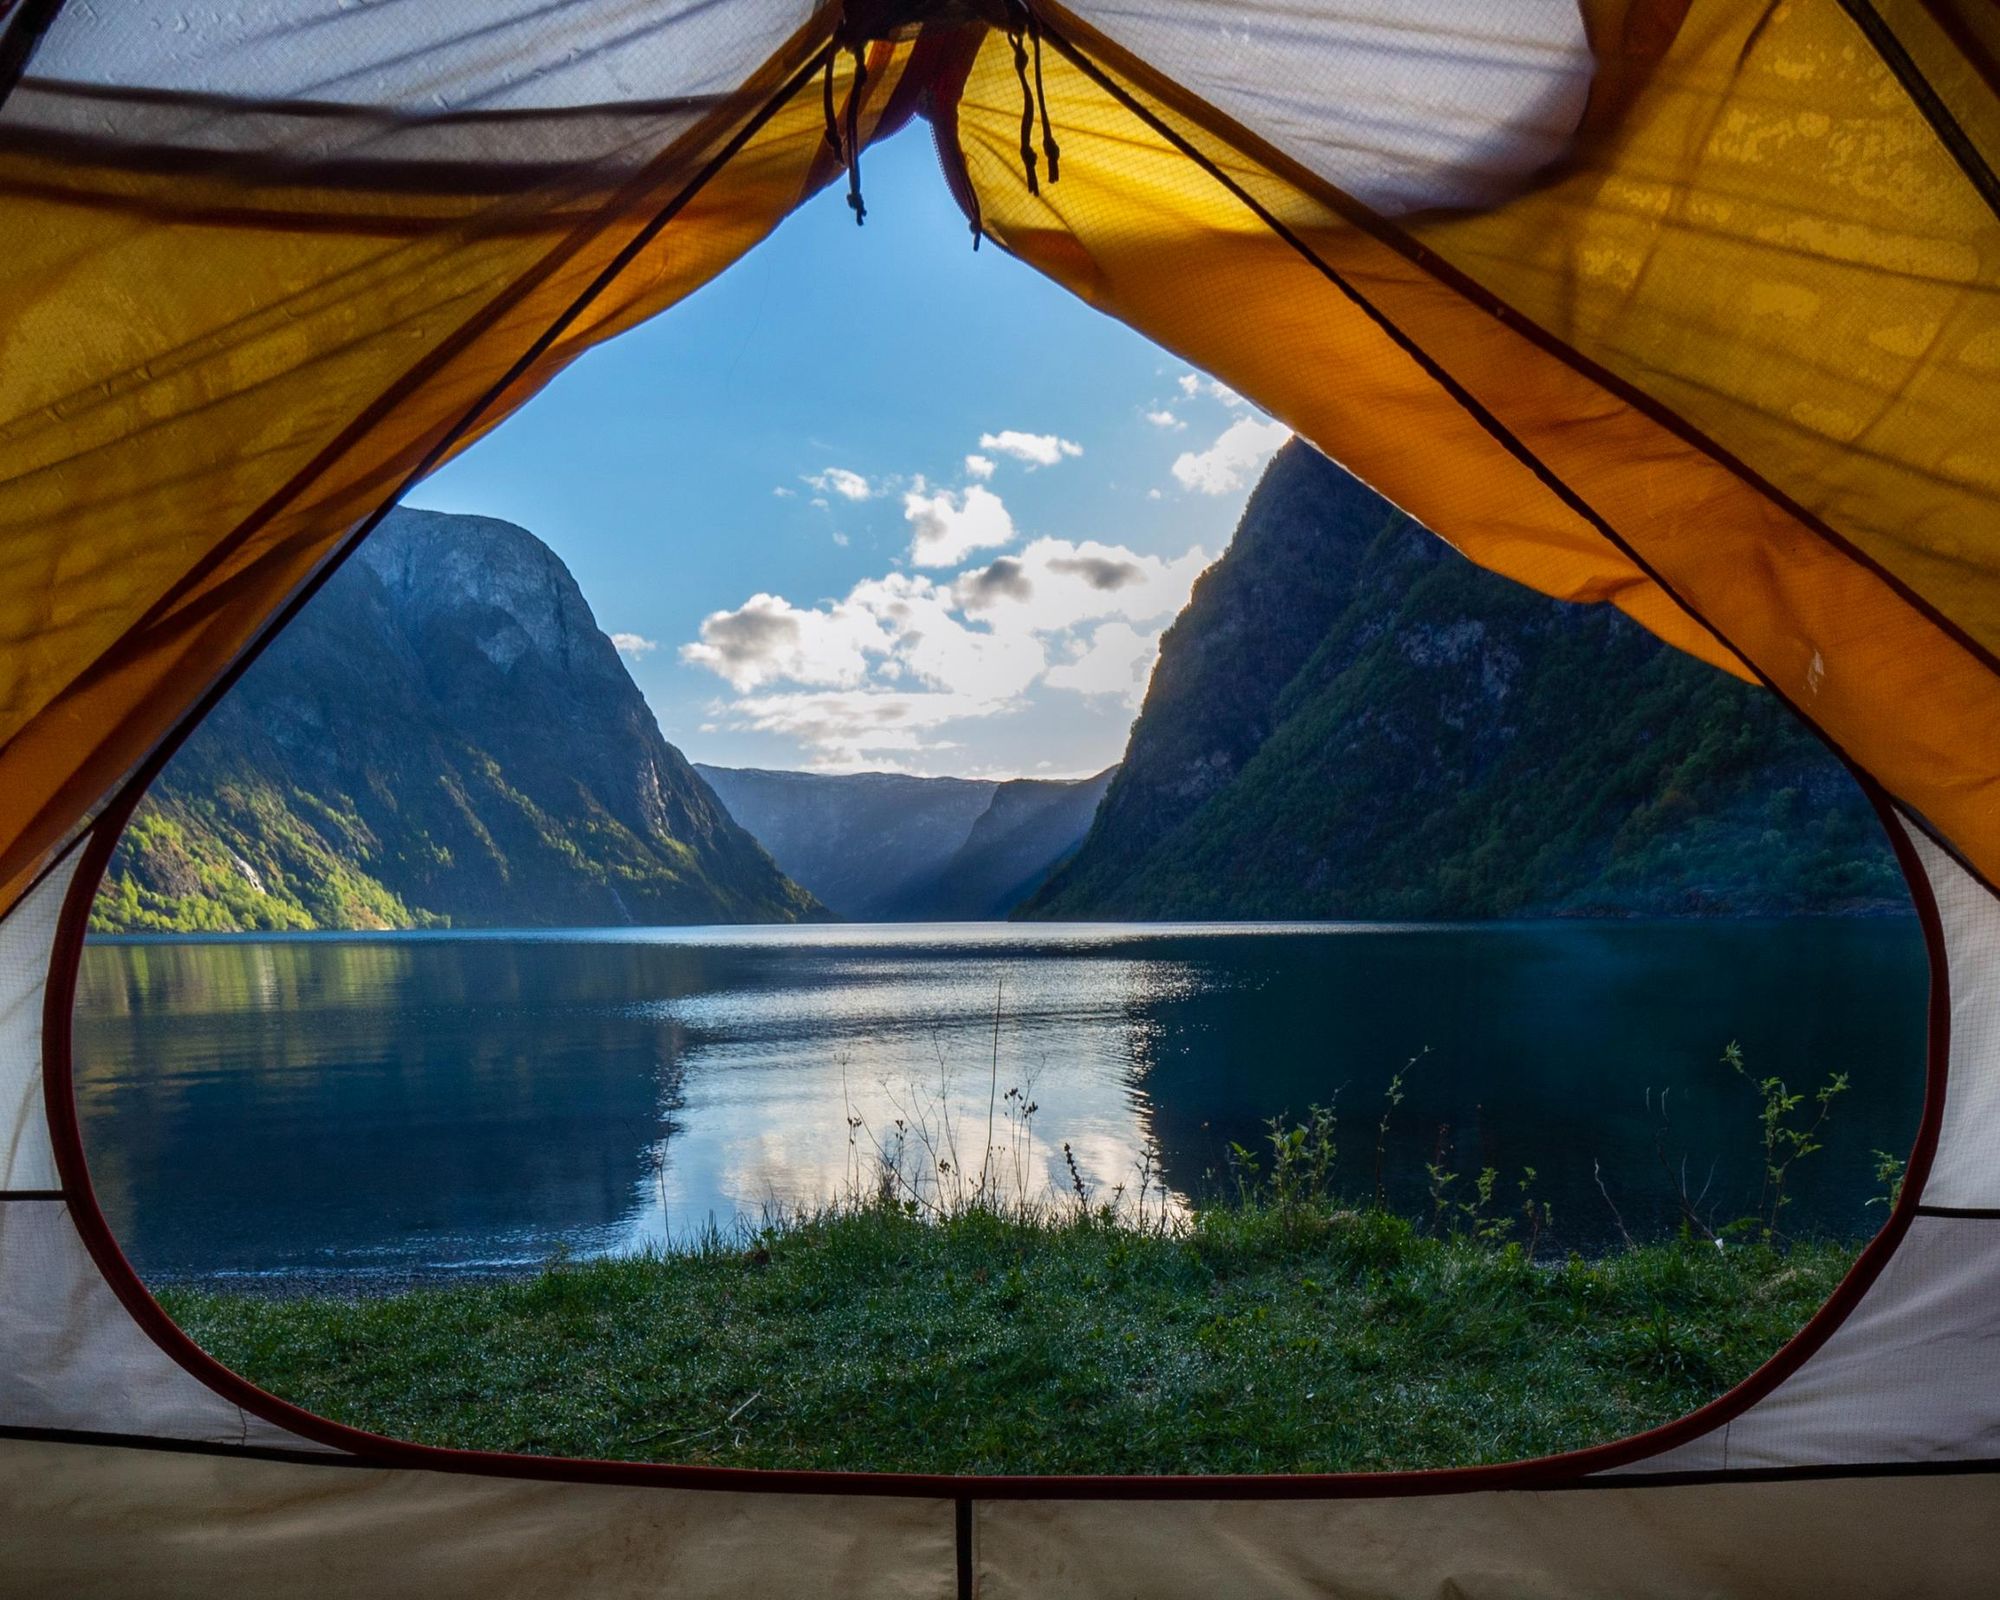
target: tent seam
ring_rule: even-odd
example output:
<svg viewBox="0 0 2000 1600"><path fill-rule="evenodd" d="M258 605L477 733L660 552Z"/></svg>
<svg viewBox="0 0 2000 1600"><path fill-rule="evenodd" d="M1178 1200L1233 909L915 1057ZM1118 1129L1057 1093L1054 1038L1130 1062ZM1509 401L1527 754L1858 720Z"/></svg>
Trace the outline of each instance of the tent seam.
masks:
<svg viewBox="0 0 2000 1600"><path fill-rule="evenodd" d="M1868 0L1838 0L1838 4L1891 74L1989 210L2000 220L2000 180L1892 29Z"/></svg>

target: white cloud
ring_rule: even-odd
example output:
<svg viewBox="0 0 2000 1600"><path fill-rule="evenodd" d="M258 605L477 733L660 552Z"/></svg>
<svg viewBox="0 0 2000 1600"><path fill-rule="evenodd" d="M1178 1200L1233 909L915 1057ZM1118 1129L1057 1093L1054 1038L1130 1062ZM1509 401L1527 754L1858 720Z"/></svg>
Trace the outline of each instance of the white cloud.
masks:
<svg viewBox="0 0 2000 1600"><path fill-rule="evenodd" d="M658 647L657 641L646 638L636 633L624 632L615 632L609 636L614 648L621 654L636 658L655 651Z"/></svg>
<svg viewBox="0 0 2000 1600"><path fill-rule="evenodd" d="M1044 679L1049 685L1091 695L1115 695L1135 708L1142 702L1158 649L1161 629L1141 633L1123 620L1098 625L1085 648L1073 658L1050 669Z"/></svg>
<svg viewBox="0 0 2000 1600"><path fill-rule="evenodd" d="M944 489L929 495L920 488L904 494L904 515L914 531L909 557L917 566L936 567L955 565L975 550L1002 547L1017 537L1012 519L1000 498L982 486L972 485L960 495Z"/></svg>
<svg viewBox="0 0 2000 1600"><path fill-rule="evenodd" d="M1198 546L1173 559L1137 553L1123 546L1042 538L1029 543L1019 554L961 574L953 586L954 598L964 612L1002 630L1054 634L1097 619L1120 618L1137 623L1169 619L1184 606L1194 581L1211 558Z"/></svg>
<svg viewBox="0 0 2000 1600"><path fill-rule="evenodd" d="M1052 434L1034 434L1016 430L1004 430L997 433L983 433L979 439L980 448L1006 455L1033 467L1052 466L1064 458L1080 456L1084 451L1079 444Z"/></svg>
<svg viewBox="0 0 2000 1600"><path fill-rule="evenodd" d="M774 486L771 493L776 497L783 499L796 498L796 492L788 487L780 486Z"/></svg>
<svg viewBox="0 0 2000 1600"><path fill-rule="evenodd" d="M682 645L682 660L708 668L741 692L782 680L838 686L858 684L868 673L871 656L885 655L893 646L894 636L868 611L847 605L801 609L779 596L759 592L734 611L713 612L701 624L699 641Z"/></svg>
<svg viewBox="0 0 2000 1600"><path fill-rule="evenodd" d="M1207 451L1182 453L1172 464L1172 475L1185 488L1207 495L1225 494L1242 487L1261 464L1290 436L1290 431L1282 422L1245 416L1230 425Z"/></svg>
<svg viewBox="0 0 2000 1600"><path fill-rule="evenodd" d="M990 715L997 709L972 697L941 693L866 690L776 694L738 701L731 706L734 727L794 739L809 750L808 767L819 770L866 769L911 770L909 758L955 748L956 741L938 737L938 730L953 722Z"/></svg>
<svg viewBox="0 0 2000 1600"><path fill-rule="evenodd" d="M1154 501L1162 500L1164 497L1162 491L1157 488L1152 488L1147 491L1147 499Z"/></svg>
<svg viewBox="0 0 2000 1600"><path fill-rule="evenodd" d="M1185 424L1169 409L1154 409L1144 412L1145 420L1158 428L1174 430L1184 428Z"/></svg>
<svg viewBox="0 0 2000 1600"><path fill-rule="evenodd" d="M841 467L828 467L818 473L804 477L802 481L825 494L834 494L850 501L858 502L868 500L875 491L867 479L860 474Z"/></svg>
<svg viewBox="0 0 2000 1600"><path fill-rule="evenodd" d="M922 575L895 573L858 582L843 600L800 609L781 597L760 592L734 611L713 613L702 622L700 641L682 646L682 659L715 672L741 692L783 681L825 688L861 687L866 681L911 681L980 698L1006 700L1021 692L1038 676L1044 663L1040 646L1024 633L969 626L959 616L952 588Z"/></svg>
<svg viewBox="0 0 2000 1600"><path fill-rule="evenodd" d="M815 766L902 764L955 745L951 726L1015 712L1039 684L1131 701L1142 693L1161 629L1181 607L1209 556L1197 547L1171 560L1103 542L1043 538L949 579L902 571L860 581L844 597L804 609L767 593L704 620L699 641L682 647L682 658L724 677L740 696L713 709L729 726L797 740Z"/></svg>
<svg viewBox="0 0 2000 1600"><path fill-rule="evenodd" d="M847 548L851 541L847 534L836 529L831 535L832 541L836 547Z"/></svg>
<svg viewBox="0 0 2000 1600"><path fill-rule="evenodd" d="M1178 389L1183 396L1193 398L1205 394L1229 408L1238 410L1249 403L1236 391L1219 381L1194 372L1180 374L1176 380Z"/></svg>
<svg viewBox="0 0 2000 1600"><path fill-rule="evenodd" d="M978 454L968 454L964 459L964 468L967 475L982 481L990 479L996 469L996 463L989 457Z"/></svg>

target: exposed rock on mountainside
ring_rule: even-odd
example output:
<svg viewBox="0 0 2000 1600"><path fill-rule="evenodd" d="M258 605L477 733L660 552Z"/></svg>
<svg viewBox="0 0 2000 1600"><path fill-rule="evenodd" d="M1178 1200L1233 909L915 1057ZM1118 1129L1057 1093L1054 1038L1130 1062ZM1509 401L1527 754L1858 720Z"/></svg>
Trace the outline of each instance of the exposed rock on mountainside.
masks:
<svg viewBox="0 0 2000 1600"><path fill-rule="evenodd" d="M1018 914L1062 918L1445 918L1548 914L1742 914L1906 908L1901 880L1868 803L1836 762L1772 696L1669 649L1608 606L1566 606L1474 566L1297 440L1274 457L1224 558L1205 574L1165 640L1140 718L1087 841Z"/></svg>
<svg viewBox="0 0 2000 1600"><path fill-rule="evenodd" d="M392 514L244 677L168 766L121 842L93 917L98 929L378 928L439 923L517 926L788 921L826 914L728 814L660 729L570 574L553 552L522 528L485 518L402 509Z"/></svg>
<svg viewBox="0 0 2000 1600"><path fill-rule="evenodd" d="M859 920L977 920L1007 915L1083 839L1111 772L1080 780L976 780L879 773L829 774L699 766L698 770L738 821L755 833L794 880L842 915Z"/></svg>

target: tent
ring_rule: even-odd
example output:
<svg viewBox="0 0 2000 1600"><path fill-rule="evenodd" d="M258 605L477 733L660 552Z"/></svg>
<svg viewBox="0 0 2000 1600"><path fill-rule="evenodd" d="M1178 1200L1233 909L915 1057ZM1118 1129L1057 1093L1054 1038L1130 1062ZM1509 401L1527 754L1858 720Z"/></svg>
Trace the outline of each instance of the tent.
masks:
<svg viewBox="0 0 2000 1600"><path fill-rule="evenodd" d="M798 0L16 0L0 13L0 1464L0 1592L12 1595L1596 1595L1989 1593L2000 1543L2000 616L2000 13L1986 0ZM1647 1435L1519 1465L1359 1477L987 1479L763 1474L461 1454L371 1438L300 1412L220 1368L173 1327L131 1272L95 1203L71 1094L69 1014L91 890L138 793L197 719L405 488L505 417L578 353L687 295L829 183L865 217L866 145L920 116L972 230L1251 397L1475 560L1557 597L1614 604L1676 646L1770 687L1838 751L1881 806L1928 934L1933 970L1927 1103L1901 1201L1826 1308L1759 1373L1699 1412ZM828 383L863 327L826 328ZM1061 363L1023 327L1022 358Z"/></svg>

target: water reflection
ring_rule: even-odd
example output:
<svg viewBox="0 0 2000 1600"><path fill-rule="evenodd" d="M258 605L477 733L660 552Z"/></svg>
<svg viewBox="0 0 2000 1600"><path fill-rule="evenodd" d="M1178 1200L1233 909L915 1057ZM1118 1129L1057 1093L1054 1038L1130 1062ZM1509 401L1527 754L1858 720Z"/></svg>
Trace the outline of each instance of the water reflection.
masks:
<svg viewBox="0 0 2000 1600"><path fill-rule="evenodd" d="M1426 1048L1387 1146L1386 1178L1400 1202L1421 1204L1424 1164L1443 1146L1460 1168L1536 1166L1565 1244L1597 1245L1610 1224L1589 1174L1599 1160L1633 1228L1673 1225L1645 1091L1672 1090L1671 1147L1714 1169L1725 1216L1756 1188L1748 1092L1714 1064L1723 1044L1740 1039L1753 1065L1800 1085L1846 1069L1856 1084L1797 1191L1799 1223L1847 1233L1866 1225L1872 1149L1906 1147L1920 1101L1924 964L1912 921L1770 924L1575 924L1464 928L965 926L98 942L87 951L77 1025L79 1101L105 1209L142 1272L386 1273L543 1260L554 1248L615 1251L819 1202L874 1181L877 1147L901 1137L912 1172L939 1158L975 1175L992 1106L998 1177L1033 1193L1069 1187L1064 1141L1094 1194L1130 1181L1147 1141L1157 1141L1173 1191L1195 1196L1219 1182L1230 1142L1254 1143L1261 1119L1337 1096L1346 1112L1343 1167L1357 1189L1372 1182L1374 1123L1389 1072Z"/></svg>

